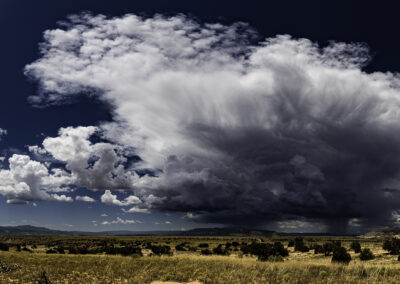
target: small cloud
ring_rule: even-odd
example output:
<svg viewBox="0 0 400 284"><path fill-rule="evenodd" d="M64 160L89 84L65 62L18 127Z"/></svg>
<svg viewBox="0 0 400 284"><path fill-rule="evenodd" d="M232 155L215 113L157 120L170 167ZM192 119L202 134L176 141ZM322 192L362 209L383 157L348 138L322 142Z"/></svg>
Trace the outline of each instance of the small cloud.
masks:
<svg viewBox="0 0 400 284"><path fill-rule="evenodd" d="M119 217L118 216L115 220L108 222L110 221L105 221L100 224L104 225L119 224L125 224L123 225L129 224L142 223L140 222L135 220L125 219L125 220Z"/></svg>
<svg viewBox="0 0 400 284"><path fill-rule="evenodd" d="M108 215L104 213L100 215L102 216L100 217L108 217Z"/></svg>
<svg viewBox="0 0 400 284"><path fill-rule="evenodd" d="M95 202L95 199L92 198L88 196L79 196L79 195L75 197L75 200L85 202Z"/></svg>
<svg viewBox="0 0 400 284"><path fill-rule="evenodd" d="M54 200L62 202L73 202L73 199L70 197L63 194L64 195L52 194L51 196L52 200Z"/></svg>
<svg viewBox="0 0 400 284"><path fill-rule="evenodd" d="M133 207L128 210L127 210L123 208L121 210L125 213L143 213L148 214L151 212L146 208L140 208L135 206Z"/></svg>
<svg viewBox="0 0 400 284"><path fill-rule="evenodd" d="M110 190L105 190L104 194L101 197L101 202L108 205L125 206L134 205L142 203L142 201L137 197L133 195L129 196L122 201L118 200L117 195L112 194Z"/></svg>
<svg viewBox="0 0 400 284"><path fill-rule="evenodd" d="M163 222L154 222L155 225L169 225L172 223L170 221L167 221Z"/></svg>

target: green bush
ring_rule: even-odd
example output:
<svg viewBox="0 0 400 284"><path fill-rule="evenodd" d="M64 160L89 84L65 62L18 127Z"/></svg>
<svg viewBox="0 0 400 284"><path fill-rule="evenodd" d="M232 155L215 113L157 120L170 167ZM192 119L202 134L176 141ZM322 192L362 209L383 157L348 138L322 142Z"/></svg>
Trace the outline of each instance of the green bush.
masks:
<svg viewBox="0 0 400 284"><path fill-rule="evenodd" d="M400 254L400 239L393 238L390 240L385 240L383 244L383 249L389 251L390 254L393 255Z"/></svg>
<svg viewBox="0 0 400 284"><path fill-rule="evenodd" d="M353 250L354 250L355 253L360 253L361 251L361 246L359 242L357 241L353 241L351 244L350 248Z"/></svg>
<svg viewBox="0 0 400 284"><path fill-rule="evenodd" d="M257 256L259 261L267 261L270 256L275 256L279 255L283 257L285 257L289 255L288 250L284 248L284 246L279 242L275 242L274 244L266 243L258 243L254 242L249 245L245 244L244 243L241 247L243 254L249 254Z"/></svg>
<svg viewBox="0 0 400 284"><path fill-rule="evenodd" d="M349 253L348 253L344 247L335 247L333 251L333 252L332 262L337 262L347 264L351 261L351 257Z"/></svg>
<svg viewBox="0 0 400 284"><path fill-rule="evenodd" d="M171 249L170 246L164 245L165 246L160 245L158 246L153 246L151 247L151 251L156 255L172 255Z"/></svg>
<svg viewBox="0 0 400 284"><path fill-rule="evenodd" d="M303 238L295 238L295 251L306 252L308 252L310 250L309 247L307 247L304 243Z"/></svg>
<svg viewBox="0 0 400 284"><path fill-rule="evenodd" d="M315 245L314 246L314 254L318 254L323 253L325 252L323 246L317 244Z"/></svg>
<svg viewBox="0 0 400 284"><path fill-rule="evenodd" d="M374 254L372 252L369 248L364 248L366 249L362 249L360 253L360 260L366 261L367 260L371 260L375 258Z"/></svg>
<svg viewBox="0 0 400 284"><path fill-rule="evenodd" d="M219 255L228 255L230 254L228 250L225 247L225 250L222 246L222 244L220 244L215 248L213 249L213 253Z"/></svg>

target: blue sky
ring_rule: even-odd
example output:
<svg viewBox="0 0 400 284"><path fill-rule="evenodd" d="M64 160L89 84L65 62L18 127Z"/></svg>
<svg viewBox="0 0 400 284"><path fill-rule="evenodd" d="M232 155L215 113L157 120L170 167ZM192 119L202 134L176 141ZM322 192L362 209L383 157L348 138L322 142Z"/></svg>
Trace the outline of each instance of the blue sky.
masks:
<svg viewBox="0 0 400 284"><path fill-rule="evenodd" d="M395 7L342 2L298 1L106 1L7 1L2 1L0 12L0 28L5 42L0 46L2 87L0 100L0 225L28 224L66 230L176 230L208 226L247 226L286 231L359 231L398 224L400 213L399 131L400 60L398 54L400 42L394 35L394 27L398 26Z"/></svg>

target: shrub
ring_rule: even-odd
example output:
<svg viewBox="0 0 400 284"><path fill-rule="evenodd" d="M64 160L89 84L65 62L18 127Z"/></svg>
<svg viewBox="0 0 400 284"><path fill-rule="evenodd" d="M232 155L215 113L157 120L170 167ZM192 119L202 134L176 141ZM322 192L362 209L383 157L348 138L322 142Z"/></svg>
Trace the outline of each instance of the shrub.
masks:
<svg viewBox="0 0 400 284"><path fill-rule="evenodd" d="M323 253L325 252L323 246L317 244L315 245L314 246L314 254L318 254Z"/></svg>
<svg viewBox="0 0 400 284"><path fill-rule="evenodd" d="M208 249L203 249L205 250L201 250L201 255L212 255L212 252Z"/></svg>
<svg viewBox="0 0 400 284"><path fill-rule="evenodd" d="M279 242L275 242L273 246L274 252L275 255L279 255L283 257L285 257L289 255L289 253L287 249L285 249L283 245Z"/></svg>
<svg viewBox="0 0 400 284"><path fill-rule="evenodd" d="M0 243L0 250L3 251L9 251L9 247L8 244L2 243Z"/></svg>
<svg viewBox="0 0 400 284"><path fill-rule="evenodd" d="M152 246L151 249L152 252L157 255L172 255L171 249L170 246L166 246L166 245L164 246L160 245L158 246Z"/></svg>
<svg viewBox="0 0 400 284"><path fill-rule="evenodd" d="M348 253L344 247L335 247L333 253L332 262L336 262L348 264L351 260L351 257L349 253Z"/></svg>
<svg viewBox="0 0 400 284"><path fill-rule="evenodd" d="M209 244L207 243L201 243L197 246L200 248L208 248L209 246Z"/></svg>
<svg viewBox="0 0 400 284"><path fill-rule="evenodd" d="M360 260L364 260L363 261L374 259L375 256L374 255L370 249L368 248L364 248L366 249L362 249L360 253Z"/></svg>
<svg viewBox="0 0 400 284"><path fill-rule="evenodd" d="M267 261L270 256L276 256L278 255L284 257L289 255L288 250L284 248L282 244L279 242L275 242L274 244L266 243L256 243L254 242L249 245L242 245L241 248L243 254L249 254L257 256L259 261Z"/></svg>
<svg viewBox="0 0 400 284"><path fill-rule="evenodd" d="M294 247L295 243L294 240L290 240L288 243L288 247Z"/></svg>
<svg viewBox="0 0 400 284"><path fill-rule="evenodd" d="M226 248L224 249L222 248L222 244L220 244L215 248L213 249L213 253L219 255L228 255L230 254L228 250Z"/></svg>
<svg viewBox="0 0 400 284"><path fill-rule="evenodd" d="M390 254L393 255L400 254L400 239L393 238L390 240L385 240L383 244L383 249L389 251Z"/></svg>
<svg viewBox="0 0 400 284"><path fill-rule="evenodd" d="M140 248L135 246L131 246L117 247L111 246L113 247L107 247L103 250L107 253L105 254L115 255L119 254L124 256L133 255L138 255L142 256L142 252Z"/></svg>
<svg viewBox="0 0 400 284"><path fill-rule="evenodd" d="M359 242L357 241L353 241L351 244L350 248L353 250L354 250L355 253L360 253L361 251L361 246Z"/></svg>
<svg viewBox="0 0 400 284"><path fill-rule="evenodd" d="M177 251L186 251L186 249L184 245L180 244L178 245L176 245L175 248Z"/></svg>
<svg viewBox="0 0 400 284"><path fill-rule="evenodd" d="M52 249L48 249L47 251L46 249L46 254L55 254L58 252L56 250Z"/></svg>
<svg viewBox="0 0 400 284"><path fill-rule="evenodd" d="M58 253L63 254L65 253L65 251L63 247L57 247L56 250Z"/></svg>
<svg viewBox="0 0 400 284"><path fill-rule="evenodd" d="M303 238L295 238L294 243L295 241L295 251L306 252L310 251L309 250L309 246L308 248L304 243Z"/></svg>
<svg viewBox="0 0 400 284"><path fill-rule="evenodd" d="M323 249L325 256L329 256L331 252L332 253L334 249L334 244L331 242L326 242L328 243L324 243L323 248Z"/></svg>
<svg viewBox="0 0 400 284"><path fill-rule="evenodd" d="M69 249L68 247L69 254L78 254L78 252L76 248L74 247L70 247Z"/></svg>

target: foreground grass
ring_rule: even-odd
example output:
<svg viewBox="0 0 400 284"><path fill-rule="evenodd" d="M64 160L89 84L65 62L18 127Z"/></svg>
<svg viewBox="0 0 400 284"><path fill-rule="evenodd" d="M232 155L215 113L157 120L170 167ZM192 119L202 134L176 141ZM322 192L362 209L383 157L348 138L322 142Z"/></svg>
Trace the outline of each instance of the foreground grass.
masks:
<svg viewBox="0 0 400 284"><path fill-rule="evenodd" d="M197 280L204 283L399 283L400 275L400 266L393 257L366 263L356 261L344 266L330 263L330 259L321 257L297 258L295 254L291 256L292 259L280 263L260 262L252 258L242 258L219 256L180 255L169 257L132 257L97 255L49 255L38 253L34 254L10 252L0 252L0 261L7 265L17 264L19 268L11 272L0 274L0 283L37 283L41 278L41 272L45 270L49 280L53 283L150 283L155 280L185 282Z"/></svg>

